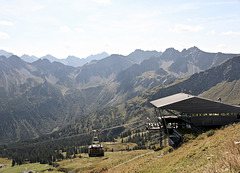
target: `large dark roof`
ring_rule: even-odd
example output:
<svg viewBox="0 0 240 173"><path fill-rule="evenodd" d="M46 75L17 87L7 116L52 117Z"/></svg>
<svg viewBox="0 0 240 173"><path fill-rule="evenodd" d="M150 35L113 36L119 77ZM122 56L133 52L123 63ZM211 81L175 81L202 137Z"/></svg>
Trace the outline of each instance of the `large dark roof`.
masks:
<svg viewBox="0 0 240 173"><path fill-rule="evenodd" d="M200 97L187 94L183 93L178 93L180 94L177 94L166 97L156 100L149 102L157 108L167 109L171 110L175 110L180 112L189 113L197 113L201 114L206 113L240 113L240 107L238 106L231 105L225 104L220 102L207 99Z"/></svg>

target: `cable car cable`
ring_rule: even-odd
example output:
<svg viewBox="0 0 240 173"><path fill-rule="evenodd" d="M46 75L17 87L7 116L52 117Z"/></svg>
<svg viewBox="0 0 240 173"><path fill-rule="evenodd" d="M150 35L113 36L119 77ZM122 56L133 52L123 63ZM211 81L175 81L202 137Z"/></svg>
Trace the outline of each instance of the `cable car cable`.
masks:
<svg viewBox="0 0 240 173"><path fill-rule="evenodd" d="M64 139L72 138L73 137L84 136L90 134L89 132L86 133L78 134L70 136L63 137L55 139L50 139L45 141L32 143L30 144L33 145L45 143L52 142ZM107 130L111 130L112 129L126 126L139 123L145 120L139 120L141 121L137 121L130 123L125 124L112 127L108 128L107 128L100 130L100 133ZM25 142L27 141L22 141Z"/></svg>

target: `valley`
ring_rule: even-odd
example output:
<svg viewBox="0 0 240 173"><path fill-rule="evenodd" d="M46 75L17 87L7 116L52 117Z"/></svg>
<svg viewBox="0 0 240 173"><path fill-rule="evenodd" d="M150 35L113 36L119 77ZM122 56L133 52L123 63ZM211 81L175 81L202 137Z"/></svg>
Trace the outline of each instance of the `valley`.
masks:
<svg viewBox="0 0 240 173"><path fill-rule="evenodd" d="M188 84L181 83L174 85L174 92L170 92L172 87L166 87L180 77L193 75L188 81L198 75L207 74L203 72L198 74L196 73L214 67L236 54L210 53L202 51L196 47L188 48L180 52L172 48L167 49L163 52L137 50L127 56L118 55L114 54L102 59L92 61L80 67L76 67L68 66L56 61L52 62L46 59L39 59L31 63L23 61L22 59L5 51L0 58L0 97L0 117L5 121L1 121L0 143L6 143L33 138L52 132L56 129L62 129L79 118L86 123L85 119L95 112L104 109L108 110L113 106L122 104L128 100L141 95L145 94L148 100L159 98L184 90L189 91L196 95L208 90L215 85L218 81L209 85L207 80L200 85L193 87ZM147 96L148 91L153 91L155 87L162 87L167 88L165 94L163 95L165 89L160 89L161 95ZM112 119L111 125L116 125L117 119ZM128 118L120 121L122 123L131 120ZM86 132L84 128L79 129L81 133ZM220 81L228 80L226 77ZM203 88L196 91L199 86ZM136 116L136 114L132 115L131 112L129 116ZM8 58L3 56L8 54ZM119 115L119 119L124 118ZM181 66L176 64L181 63ZM86 125L82 124L80 127ZM214 76L213 72L210 73Z"/></svg>
<svg viewBox="0 0 240 173"><path fill-rule="evenodd" d="M11 160L2 160L7 165L0 170L13 171L24 171L27 167L44 172L72 171L77 172L102 172L106 171L113 172L155 172L155 170L163 169L167 172L178 172L174 169L188 172L206 170L214 171L210 162L203 161L202 146L209 145L204 151L211 147L211 136L190 134L192 138L174 151L170 146L160 149L157 135L146 133L145 126L146 118L156 119L154 108L150 105L150 101L181 92L194 95L198 95L206 98L216 100L221 97L222 102L230 104L239 105L240 101L239 83L240 79L240 57L234 54L212 53L203 52L195 46L181 52L171 48L163 52L137 50L127 56L114 54L99 60L94 60L80 67L68 66L56 61L52 62L46 59L39 59L33 62L26 62L13 54L8 57L0 56L0 96L0 119L0 156ZM92 137L89 133L93 130L102 130L99 137L106 148L106 155L101 158L89 158L86 153L87 147L91 142ZM200 165L191 163L186 156L195 151L200 151L196 158L192 160L194 163L199 161ZM164 168L165 161L169 158L170 167ZM16 162L16 166L11 168L12 159ZM231 171L239 170L238 163ZM203 164L210 165L209 167L200 168ZM180 157L175 157L172 153L176 153ZM215 163L222 162L216 158ZM189 150L185 152L186 148L194 148ZM220 155L218 149L215 154ZM215 134L222 133L217 130ZM173 164L179 166L172 168ZM238 129L237 124L233 127ZM25 163L26 157L28 161ZM155 165L163 165L159 167Z"/></svg>

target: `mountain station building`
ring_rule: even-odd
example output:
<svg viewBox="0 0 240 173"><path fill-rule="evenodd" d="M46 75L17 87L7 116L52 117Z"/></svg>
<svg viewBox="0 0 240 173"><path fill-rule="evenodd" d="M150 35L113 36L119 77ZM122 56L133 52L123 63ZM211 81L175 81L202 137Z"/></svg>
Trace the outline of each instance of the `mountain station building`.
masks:
<svg viewBox="0 0 240 173"><path fill-rule="evenodd" d="M160 134L160 145L162 145L162 140L168 138L169 145L176 147L183 142L183 135L179 131L179 129L188 128L199 134L201 133L201 127L218 127L234 123L240 122L240 106L226 104L221 102L221 98L217 100L219 101L215 101L197 96L192 95L183 93L179 93L174 95L151 101L150 103L154 106L158 121L157 125L151 126L153 125L148 124L147 129L150 131L154 131L159 130Z"/></svg>

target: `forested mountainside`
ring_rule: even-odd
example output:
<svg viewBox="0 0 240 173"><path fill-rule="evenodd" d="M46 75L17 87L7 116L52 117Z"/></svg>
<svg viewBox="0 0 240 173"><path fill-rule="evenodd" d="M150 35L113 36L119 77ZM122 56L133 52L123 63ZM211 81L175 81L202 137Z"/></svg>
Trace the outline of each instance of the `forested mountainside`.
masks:
<svg viewBox="0 0 240 173"><path fill-rule="evenodd" d="M145 92L145 100L155 97L152 95L146 95L148 90L156 86L160 88L176 80L176 76L171 70L172 65L176 62L182 60L188 63L194 60L196 66L203 70L202 65L197 63L199 58L206 54L209 55L207 59L211 65L207 63L209 67L214 66L233 55L234 54L208 53L204 53L195 47L179 52L173 49L167 49L163 54L155 51L143 51L137 50L133 53L127 56L117 55L112 55L106 58L100 60L96 60L81 67L77 67L67 66L58 62L51 62L46 59L40 59L32 63L27 63L14 55L7 58L4 56L0 56L0 106L0 118L4 121L0 121L0 143L6 143L35 137L55 131L64 127L72 121L78 118L82 119L83 123L82 128L90 128L91 123L96 120L94 111L101 110L106 107L111 113L112 106L123 103L126 108L119 112L115 112L112 118L106 124L106 117L100 121L105 126L128 121L137 115L130 112L135 110L140 115L145 108L138 104L138 99L133 103L125 101ZM127 114L124 120L117 121L118 117ZM138 64L136 61L138 55L141 59ZM183 86L180 90L184 89L191 90ZM172 94L168 90L165 95ZM119 108L115 106L114 111ZM156 93L156 97L160 96ZM147 105L146 101L143 105ZM88 119L89 123L85 123Z"/></svg>
<svg viewBox="0 0 240 173"><path fill-rule="evenodd" d="M120 102L115 96L119 82L113 82L115 77L120 71L124 70L133 65L133 61L124 56L118 55L112 55L101 60L96 60L81 67L76 68L71 66L67 66L58 62L51 62L46 59L40 59L32 63L27 63L14 55L10 55L8 58L4 56L0 56L0 92L1 98L0 115L1 119L0 126L1 130L0 135L0 143L6 143L23 139L37 137L44 134L49 133L63 127L76 118L108 105L114 97L114 102ZM124 91L122 94L126 96L121 98L123 100L130 97L135 93L128 94L128 91ZM146 54L147 58L151 55ZM139 92L145 88L144 88L137 91ZM138 85L142 85L140 81ZM150 86L144 86L147 88Z"/></svg>

